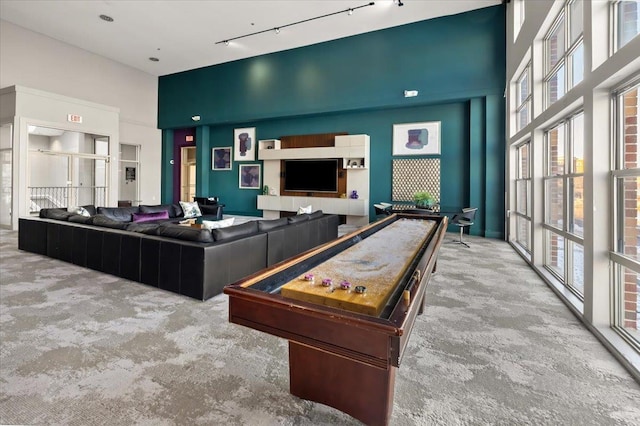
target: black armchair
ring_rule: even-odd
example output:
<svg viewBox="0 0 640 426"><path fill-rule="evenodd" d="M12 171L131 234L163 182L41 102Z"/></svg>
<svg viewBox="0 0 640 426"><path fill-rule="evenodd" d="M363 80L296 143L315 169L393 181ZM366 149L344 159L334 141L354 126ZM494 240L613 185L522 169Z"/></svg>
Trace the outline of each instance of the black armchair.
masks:
<svg viewBox="0 0 640 426"><path fill-rule="evenodd" d="M469 227L474 224L475 215L477 211L477 208L463 208L462 212L454 215L451 220L451 224L459 227L459 239L450 242L461 244L469 248L470 247L467 243L463 241L463 233L465 227Z"/></svg>

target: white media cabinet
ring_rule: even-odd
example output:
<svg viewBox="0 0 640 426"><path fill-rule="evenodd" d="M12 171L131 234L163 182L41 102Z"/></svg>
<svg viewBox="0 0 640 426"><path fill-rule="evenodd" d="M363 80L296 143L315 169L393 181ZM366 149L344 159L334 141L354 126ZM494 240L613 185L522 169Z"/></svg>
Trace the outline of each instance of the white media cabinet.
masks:
<svg viewBox="0 0 640 426"><path fill-rule="evenodd" d="M275 190L276 195L258 195L257 208L263 211L263 217L271 219L280 217L280 211L296 212L299 207L311 205L314 211L321 210L326 213L346 215L347 224L361 226L369 224L369 167L370 139L368 135L343 135L335 137L335 147L314 147L281 149L279 140L258 140L258 159L263 161L263 185L267 185L270 190ZM334 158L342 159L344 168L347 175L347 187L346 198L313 197L303 196L279 196L281 169L281 160L290 159L325 159ZM359 194L359 199L350 199L350 194L355 190Z"/></svg>

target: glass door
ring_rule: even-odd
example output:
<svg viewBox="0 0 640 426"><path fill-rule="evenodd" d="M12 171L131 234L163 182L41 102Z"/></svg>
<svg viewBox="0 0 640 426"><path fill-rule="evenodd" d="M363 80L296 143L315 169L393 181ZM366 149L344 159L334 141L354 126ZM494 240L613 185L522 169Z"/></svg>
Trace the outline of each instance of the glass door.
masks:
<svg viewBox="0 0 640 426"><path fill-rule="evenodd" d="M12 210L12 124L7 124L0 127L0 227L7 228L11 228Z"/></svg>
<svg viewBox="0 0 640 426"><path fill-rule="evenodd" d="M136 206L140 204L139 195L140 169L139 160L139 146L135 145L120 144L119 184L119 192L118 205L129 205Z"/></svg>

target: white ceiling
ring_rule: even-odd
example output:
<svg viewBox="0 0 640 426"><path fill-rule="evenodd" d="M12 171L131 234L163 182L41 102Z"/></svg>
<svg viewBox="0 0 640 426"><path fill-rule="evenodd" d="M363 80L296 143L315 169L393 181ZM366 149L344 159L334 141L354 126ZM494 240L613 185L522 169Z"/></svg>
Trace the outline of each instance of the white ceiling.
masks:
<svg viewBox="0 0 640 426"><path fill-rule="evenodd" d="M157 76L303 46L441 16L454 14L500 4L502 0L402 0L405 6L399 7L391 0L376 0L374 5L357 9L350 15L342 13L283 28L278 35L272 31L232 41L229 46L217 42L259 31L266 30L368 4L369 0L133 0L0 0L0 18L34 31ZM109 24L98 17L103 13L115 20ZM158 58L158 62L149 61L150 56Z"/></svg>

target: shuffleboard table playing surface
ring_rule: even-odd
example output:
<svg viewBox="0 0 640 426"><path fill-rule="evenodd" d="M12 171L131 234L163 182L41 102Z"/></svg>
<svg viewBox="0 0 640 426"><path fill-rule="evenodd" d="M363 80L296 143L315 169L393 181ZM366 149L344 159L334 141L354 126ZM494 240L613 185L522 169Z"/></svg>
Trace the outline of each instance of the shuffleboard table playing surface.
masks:
<svg viewBox="0 0 640 426"><path fill-rule="evenodd" d="M282 286L281 293L284 297L323 305L374 316L379 316L402 276L436 224L432 220L400 219L373 235L313 268ZM350 289L343 289L340 284L345 281L350 284ZM322 282L329 278L332 282L332 286L324 286ZM366 287L364 293L355 292L358 286ZM313 281L304 278L313 274Z"/></svg>

